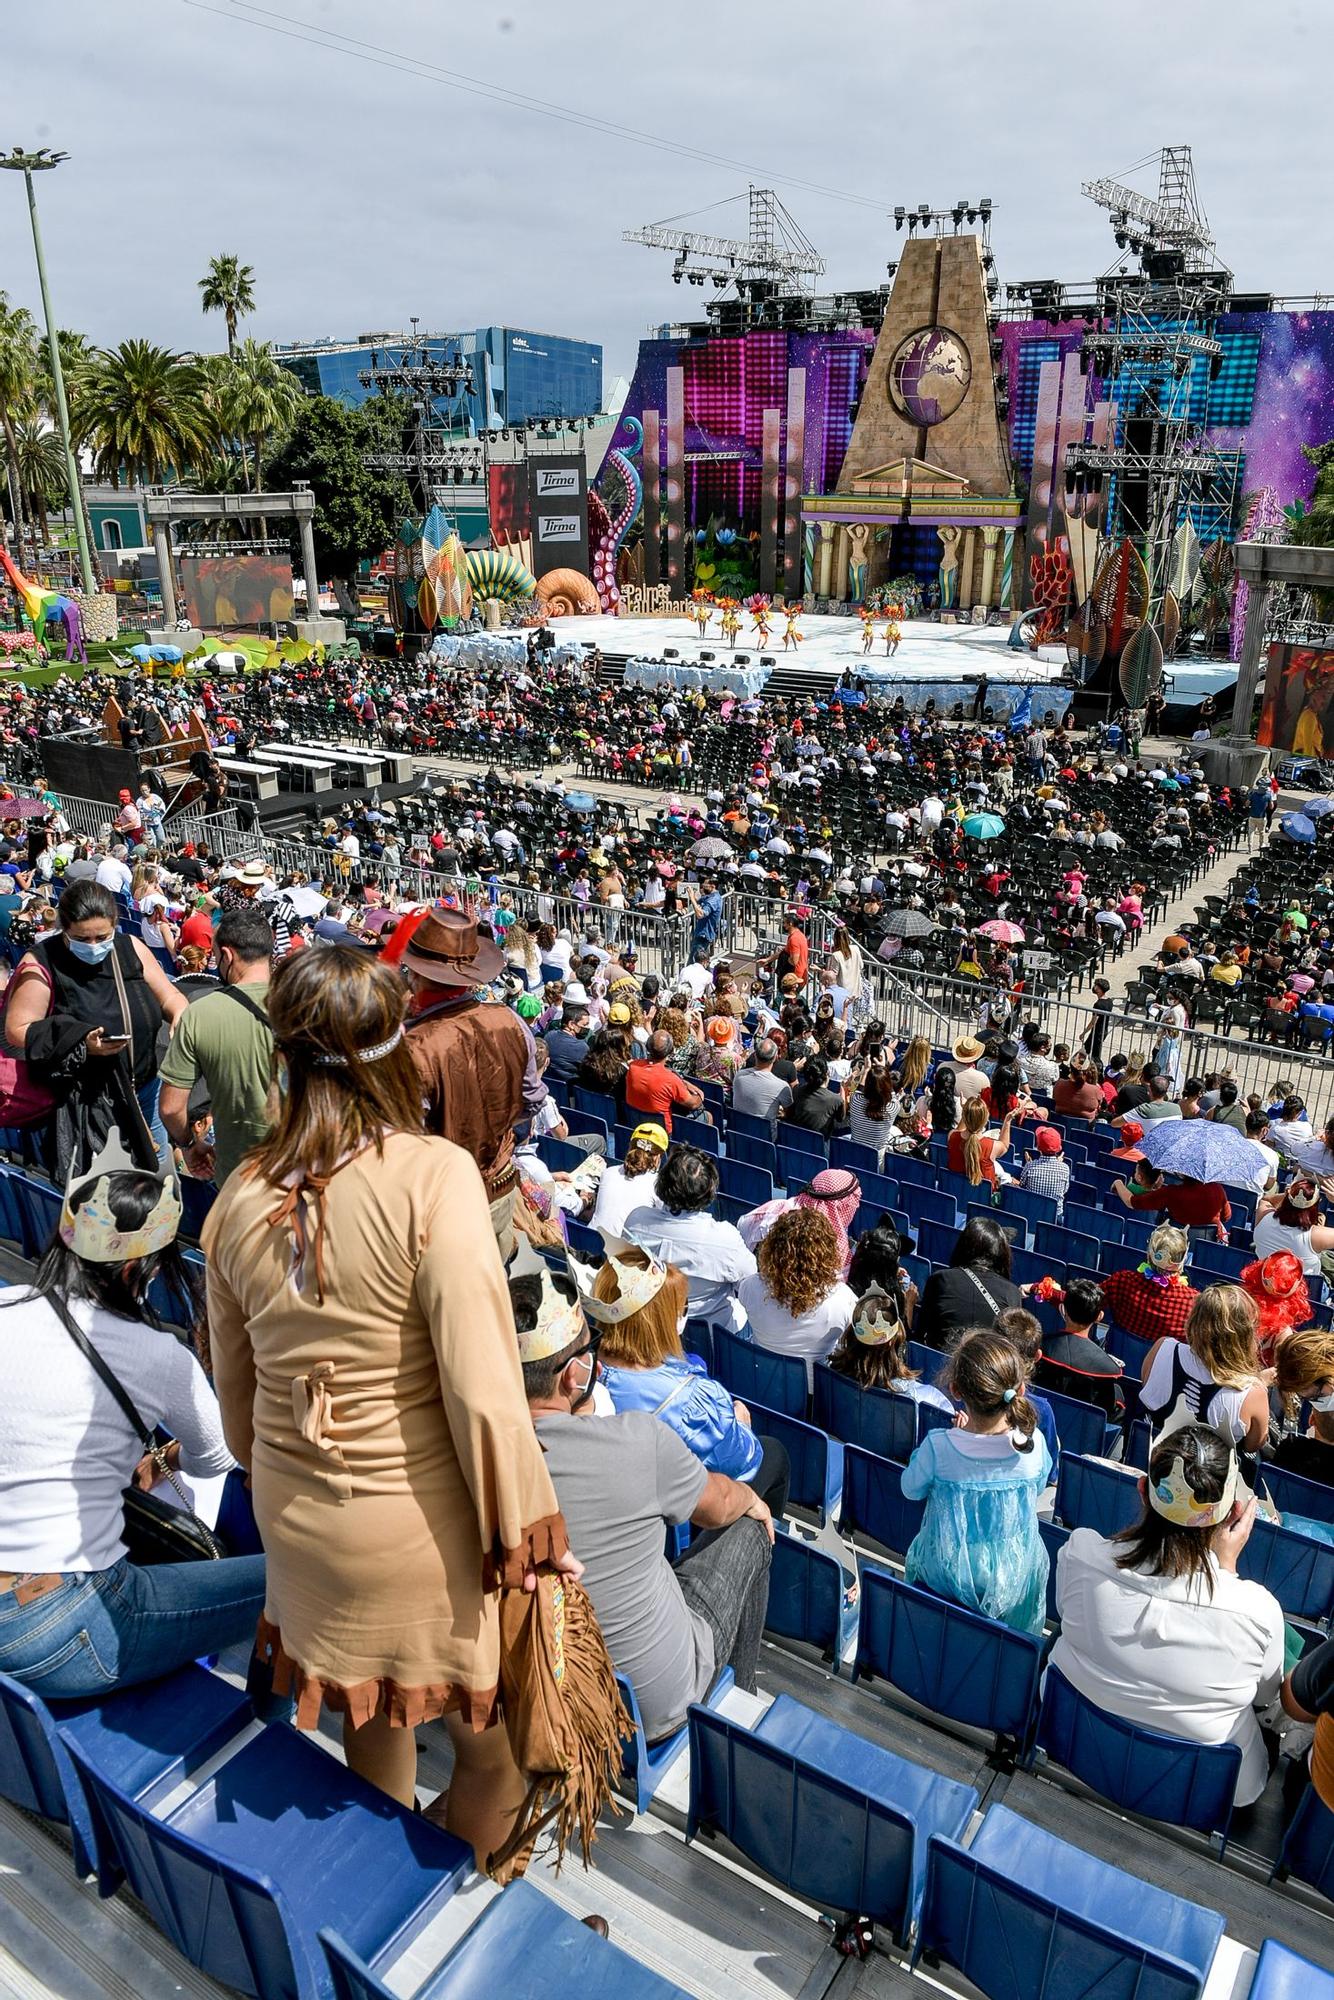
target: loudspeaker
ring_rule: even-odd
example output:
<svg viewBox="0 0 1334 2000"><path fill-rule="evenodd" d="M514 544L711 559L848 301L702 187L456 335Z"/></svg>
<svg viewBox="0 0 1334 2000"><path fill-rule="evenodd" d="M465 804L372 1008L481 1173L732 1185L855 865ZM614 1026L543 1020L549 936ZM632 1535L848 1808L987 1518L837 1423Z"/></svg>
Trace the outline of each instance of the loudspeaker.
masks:
<svg viewBox="0 0 1334 2000"><path fill-rule="evenodd" d="M1145 534L1149 526L1150 504L1150 482L1147 476L1136 477L1127 474L1121 485L1120 506L1122 532L1133 537ZM1155 424L1153 418L1138 417L1126 419L1124 429L1124 443L1126 451L1148 455L1153 449Z"/></svg>

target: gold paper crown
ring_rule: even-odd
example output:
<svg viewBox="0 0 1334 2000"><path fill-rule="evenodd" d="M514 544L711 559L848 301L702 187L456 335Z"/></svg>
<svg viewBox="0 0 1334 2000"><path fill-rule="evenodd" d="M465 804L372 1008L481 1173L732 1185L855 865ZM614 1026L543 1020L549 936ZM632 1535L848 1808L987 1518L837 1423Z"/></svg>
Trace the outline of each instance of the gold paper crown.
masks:
<svg viewBox="0 0 1334 2000"><path fill-rule="evenodd" d="M95 1156L89 1169L81 1173L72 1166L66 1188L58 1229L60 1240L80 1258L91 1263L115 1264L142 1259L176 1240L183 1210L175 1170L169 1167L165 1173L153 1173L139 1165L125 1150L117 1130L113 1127L100 1153ZM122 1232L110 1208L108 1177L121 1172L145 1174L161 1183L161 1192L153 1209L137 1229Z"/></svg>
<svg viewBox="0 0 1334 2000"><path fill-rule="evenodd" d="M870 1309L854 1319L853 1328L854 1337L863 1344L872 1345L885 1344L905 1331L897 1311L892 1319L882 1312L877 1304ZM890 1305L894 1303L881 1287L875 1286L863 1295L862 1306L869 1300L885 1299Z"/></svg>
<svg viewBox="0 0 1334 2000"><path fill-rule="evenodd" d="M535 1325L529 1331L516 1333L521 1361L527 1363L547 1359L568 1349L585 1329L579 1301L567 1301L556 1288L549 1268L526 1237L521 1239L507 1272L510 1281L522 1277L536 1277L540 1283L541 1292Z"/></svg>
<svg viewBox="0 0 1334 2000"><path fill-rule="evenodd" d="M1196 1427L1215 1430L1229 1449L1230 1464L1222 1495L1214 1502L1200 1501L1190 1487L1181 1455L1173 1456L1167 1475L1156 1480L1147 1475L1148 1504L1157 1515L1178 1525L1202 1529L1213 1528L1228 1519L1236 1502L1247 1505L1253 1493L1242 1475L1234 1441L1222 1428L1206 1424L1188 1405L1183 1394L1179 1395L1160 1432L1150 1441L1150 1464L1159 1446L1183 1428Z"/></svg>
<svg viewBox="0 0 1334 2000"><path fill-rule="evenodd" d="M618 1298L614 1301L602 1301L591 1295L597 1272L594 1267L582 1264L572 1257L568 1259L568 1266L580 1295L585 1314L606 1326L621 1323L647 1306L662 1288L667 1276L667 1266L641 1251L648 1260L644 1267L624 1261L624 1252L637 1247L624 1239L602 1232L608 1261L614 1270L618 1285Z"/></svg>

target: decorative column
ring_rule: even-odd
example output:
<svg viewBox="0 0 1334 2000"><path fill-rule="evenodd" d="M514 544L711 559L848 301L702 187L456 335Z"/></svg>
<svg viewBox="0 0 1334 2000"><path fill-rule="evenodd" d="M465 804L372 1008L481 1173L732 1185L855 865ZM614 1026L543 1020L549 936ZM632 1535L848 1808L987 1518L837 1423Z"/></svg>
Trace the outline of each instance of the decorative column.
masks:
<svg viewBox="0 0 1334 2000"><path fill-rule="evenodd" d="M831 596L835 602L841 604L847 601L849 590L848 582L849 566L849 540L847 527L840 524L836 531L834 543L834 557Z"/></svg>
<svg viewBox="0 0 1334 2000"><path fill-rule="evenodd" d="M836 523L822 519L818 523L820 534L820 544L817 563L816 596L827 600L831 594L831 586L835 536L837 528Z"/></svg>
<svg viewBox="0 0 1334 2000"><path fill-rule="evenodd" d="M311 515L303 515L298 518L302 553L302 564L307 596L307 617L312 620L319 619L319 591L313 534L313 523Z"/></svg>
<svg viewBox="0 0 1334 2000"><path fill-rule="evenodd" d="M155 522L153 526L153 540L158 569L163 611L164 626L169 630L176 625L178 614L171 560L171 549L167 523Z"/></svg>
<svg viewBox="0 0 1334 2000"><path fill-rule="evenodd" d="M973 570L975 551L976 529L969 527L964 530L960 554L959 571L959 609L964 612L970 611L973 601Z"/></svg>
<svg viewBox="0 0 1334 2000"><path fill-rule="evenodd" d="M980 595L980 602L989 609L994 601L993 590L997 549L1000 535L999 527L982 527L981 532L983 547L983 562Z"/></svg>

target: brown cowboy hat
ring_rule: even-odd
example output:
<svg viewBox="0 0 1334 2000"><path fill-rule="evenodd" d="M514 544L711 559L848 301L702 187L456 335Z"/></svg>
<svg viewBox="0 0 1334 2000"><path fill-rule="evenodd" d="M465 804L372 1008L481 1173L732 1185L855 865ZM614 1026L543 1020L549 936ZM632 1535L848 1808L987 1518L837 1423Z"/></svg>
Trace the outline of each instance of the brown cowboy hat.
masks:
<svg viewBox="0 0 1334 2000"><path fill-rule="evenodd" d="M464 912L437 905L430 908L414 932L401 961L406 969L433 983L446 986L479 987L498 977L505 964L503 949L490 938L481 936L476 921Z"/></svg>

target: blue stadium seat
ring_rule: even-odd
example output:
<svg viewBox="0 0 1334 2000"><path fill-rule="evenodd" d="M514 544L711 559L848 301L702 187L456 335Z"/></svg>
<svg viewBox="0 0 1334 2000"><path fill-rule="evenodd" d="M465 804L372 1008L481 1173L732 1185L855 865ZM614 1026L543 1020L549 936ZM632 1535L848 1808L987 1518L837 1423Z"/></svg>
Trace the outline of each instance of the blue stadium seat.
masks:
<svg viewBox="0 0 1334 2000"><path fill-rule="evenodd" d="M266 2000L328 2000L332 1984L316 1933L335 1922L350 1946L372 1968L405 1949L473 1867L472 1850L358 1778L306 1737L282 1723L269 1726L163 1818L157 1818L82 1747L75 1731L62 1727L62 1738L129 1885L162 1931L191 1964L229 1986Z"/></svg>
<svg viewBox="0 0 1334 2000"><path fill-rule="evenodd" d="M933 1163L919 1160L909 1155L895 1155L893 1163L894 1177L902 1187L917 1186L933 1189L938 1187L938 1169Z"/></svg>
<svg viewBox="0 0 1334 2000"><path fill-rule="evenodd" d="M992 1805L968 1849L940 1835L930 1841L927 1881L914 1959L923 1952L956 1968L990 2000L1087 2000L1094 1995L1132 2000L1199 2000L1225 1927L1222 1914L1185 1900L1102 1861L1051 1834L1002 1805Z"/></svg>
<svg viewBox="0 0 1334 2000"><path fill-rule="evenodd" d="M588 1156L582 1149L566 1141L545 1136L538 1141L538 1155L553 1173L575 1171L586 1162ZM197 1236L198 1230L191 1233ZM588 1120L589 1125L595 1121ZM182 1187L188 1184L183 1182Z"/></svg>
<svg viewBox="0 0 1334 2000"><path fill-rule="evenodd" d="M726 1113L724 1129L730 1151L733 1136L749 1138L770 1144L774 1143L775 1133L773 1124L767 1119L743 1113L729 1106Z"/></svg>
<svg viewBox="0 0 1334 2000"><path fill-rule="evenodd" d="M933 1713L995 1734L1026 1755L1037 1716L1039 1674L1044 1651L1041 1641L872 1566L863 1563L854 1679L874 1674Z"/></svg>
<svg viewBox="0 0 1334 2000"><path fill-rule="evenodd" d="M16 1199L24 1236L24 1255L34 1261L39 1261L53 1237L59 1220L62 1198L60 1192L48 1183L24 1172L10 1171L9 1183Z"/></svg>
<svg viewBox="0 0 1334 2000"><path fill-rule="evenodd" d="M808 1404L806 1366L802 1359L771 1352L721 1327L714 1327L714 1368L718 1381L748 1405L751 1401L793 1417L805 1419Z"/></svg>
<svg viewBox="0 0 1334 2000"><path fill-rule="evenodd" d="M687 1840L704 1828L723 1836L758 1868L792 1894L825 1909L867 1916L905 1941L924 1885L927 1843L933 1832L959 1838L978 1802L977 1792L903 1759L784 1695L777 1698L753 1731L697 1706L690 1710L691 1785Z"/></svg>
<svg viewBox="0 0 1334 2000"><path fill-rule="evenodd" d="M1099 1266L1104 1279L1119 1270L1135 1271L1144 1260L1144 1248L1124 1242L1120 1244L1105 1244L1099 1258Z"/></svg>
<svg viewBox="0 0 1334 2000"><path fill-rule="evenodd" d="M1059 1616L1057 1604L1057 1578L1059 1553L1069 1538L1071 1530L1045 1518L1039 1518L1038 1525L1040 1537L1047 1552L1049 1561L1048 1573L1046 1614L1048 1625L1059 1626Z"/></svg>
<svg viewBox="0 0 1334 2000"><path fill-rule="evenodd" d="M1068 1198L1064 1210L1065 1221L1071 1230L1094 1237L1099 1244L1124 1242L1124 1224L1122 1218L1101 1207L1072 1203Z"/></svg>
<svg viewBox="0 0 1334 2000"><path fill-rule="evenodd" d="M953 1253L959 1232L957 1227L924 1218L916 1232L917 1247L920 1254L933 1267L948 1266Z"/></svg>
<svg viewBox="0 0 1334 2000"><path fill-rule="evenodd" d="M1267 1588L1278 1601L1287 1617L1324 1625L1334 1608L1334 1546L1294 1530L1256 1517L1250 1538L1238 1561L1238 1574Z"/></svg>
<svg viewBox="0 0 1334 2000"><path fill-rule="evenodd" d="M1119 1427L1107 1420L1100 1409L1079 1399L1043 1388L1041 1392L1053 1411L1061 1451L1098 1457L1108 1451L1119 1434Z"/></svg>
<svg viewBox="0 0 1334 2000"><path fill-rule="evenodd" d="M726 1196L745 1201L750 1209L758 1207L775 1200L774 1180L768 1171L730 1155L720 1161L720 1183L722 1191Z"/></svg>
<svg viewBox="0 0 1334 2000"><path fill-rule="evenodd" d="M1040 1257L1059 1260L1063 1265L1073 1262L1096 1269L1102 1245L1098 1236L1061 1224L1037 1223L1034 1237L1034 1249Z"/></svg>
<svg viewBox="0 0 1334 2000"><path fill-rule="evenodd" d="M25 1256L27 1239L24 1215L16 1187L16 1171L12 1166L6 1165L0 1169L0 1241L9 1246L20 1257Z"/></svg>
<svg viewBox="0 0 1334 2000"><path fill-rule="evenodd" d="M569 1249L580 1257L601 1263L605 1256L605 1245L600 1232L569 1216L565 1216L566 1239Z"/></svg>
<svg viewBox="0 0 1334 2000"><path fill-rule="evenodd" d="M915 1186L909 1183L900 1183L900 1205L918 1219L938 1222L957 1232L962 1220L958 1204L952 1194L943 1190Z"/></svg>
<svg viewBox="0 0 1334 2000"><path fill-rule="evenodd" d="M627 1677L617 1673L617 1684L632 1724L631 1735L624 1739L622 1777L628 1790L633 1792L638 1813L646 1812L662 1780L685 1749L689 1738L688 1725L684 1724L670 1735L649 1746L645 1736L641 1714L633 1688ZM705 1698L705 1707L717 1706L736 1682L732 1668L726 1665L716 1677Z"/></svg>
<svg viewBox="0 0 1334 2000"><path fill-rule="evenodd" d="M1301 1957L1273 1938L1263 1943L1246 2000L1334 2000L1334 1971Z"/></svg>
<svg viewBox="0 0 1334 2000"><path fill-rule="evenodd" d="M1090 1527L1106 1539L1139 1521L1142 1510L1137 1475L1063 1450L1058 1471L1054 1512L1055 1519L1067 1528Z"/></svg>
<svg viewBox="0 0 1334 2000"><path fill-rule="evenodd" d="M1294 1876L1334 1901L1334 1812L1322 1802L1313 1785L1308 1784L1286 1833L1274 1874L1278 1879Z"/></svg>
<svg viewBox="0 0 1334 2000"><path fill-rule="evenodd" d="M908 1199L900 1199L900 1185L896 1177L891 1174L874 1170L858 1174L862 1195L862 1207L874 1211L881 1210L906 1209L909 1205Z"/></svg>
<svg viewBox="0 0 1334 2000"><path fill-rule="evenodd" d="M1045 1276L1051 1276L1058 1285L1064 1286L1067 1276L1067 1266L1045 1253L1039 1253L1021 1246L1014 1246L1011 1252L1011 1278L1017 1284L1037 1283Z"/></svg>
<svg viewBox="0 0 1334 2000"><path fill-rule="evenodd" d="M572 1106L563 1112L563 1121L571 1135L592 1135L602 1139L609 1159L613 1157L614 1143L612 1136L616 1128L614 1119L605 1118Z"/></svg>
<svg viewBox="0 0 1334 2000"><path fill-rule="evenodd" d="M495 2000L500 1993L508 2000L684 2000L681 1990L587 1927L526 1880L516 1880L495 1897L441 1963L414 1992L413 2000ZM394 2000L390 1990L332 1928L318 1933L329 1966L334 2000Z"/></svg>
<svg viewBox="0 0 1334 2000"><path fill-rule="evenodd" d="M816 1164L808 1164L806 1178L810 1177L828 1163L828 1142L822 1135L802 1127L780 1121L779 1132L782 1143L791 1151L804 1154Z"/></svg>
<svg viewBox="0 0 1334 2000"><path fill-rule="evenodd" d="M844 1451L842 1503L838 1522L839 1532L846 1536L861 1534L877 1543L891 1554L903 1557L921 1525L925 1510L924 1503L905 1500L901 1490L902 1465L850 1445Z"/></svg>
<svg viewBox="0 0 1334 2000"><path fill-rule="evenodd" d="M1079 1694L1054 1665L1047 1668L1037 1731L1038 1744L1048 1757L1125 1811L1205 1833L1225 1844L1243 1752L1237 1744L1203 1745L1127 1722Z"/></svg>
<svg viewBox="0 0 1334 2000"><path fill-rule="evenodd" d="M815 1174L822 1170L822 1160L806 1151L789 1145L784 1138L785 1127L780 1123L778 1130L779 1136L776 1148L778 1163L778 1178L789 1193L795 1193L806 1187Z"/></svg>
<svg viewBox="0 0 1334 2000"><path fill-rule="evenodd" d="M1108 1322L1105 1343L1108 1352L1122 1361L1126 1378L1133 1383L1142 1380L1144 1362L1153 1342L1124 1328L1113 1322Z"/></svg>
<svg viewBox="0 0 1334 2000"><path fill-rule="evenodd" d="M779 1168L777 1147L771 1140L755 1138L729 1129L726 1136L728 1158L764 1171L775 1181L779 1175Z"/></svg>
<svg viewBox="0 0 1334 2000"><path fill-rule="evenodd" d="M860 1144L847 1137L836 1137L830 1143L830 1166L850 1169L860 1177L865 1174L874 1174L881 1171L881 1155L875 1148Z"/></svg>
<svg viewBox="0 0 1334 2000"><path fill-rule="evenodd" d="M1123 1458L1124 1463L1140 1472L1147 1472L1151 1440L1151 1429L1147 1418L1134 1418L1129 1426Z"/></svg>
<svg viewBox="0 0 1334 2000"><path fill-rule="evenodd" d="M918 1406L913 1399L882 1389L866 1389L850 1377L839 1374L821 1362L813 1370L813 1411L815 1422L831 1436L905 1465L919 1439Z"/></svg>
<svg viewBox="0 0 1334 2000"><path fill-rule="evenodd" d="M1027 1189L1012 1184L1001 1188L997 1218L1003 1225L1006 1217L1022 1217L1033 1227L1042 1222L1056 1222L1060 1205L1052 1198L1039 1195Z"/></svg>
<svg viewBox="0 0 1334 2000"><path fill-rule="evenodd" d="M710 1079L695 1079L696 1084L708 1106L719 1111L725 1111L729 1103L728 1088L718 1081Z"/></svg>
<svg viewBox="0 0 1334 2000"><path fill-rule="evenodd" d="M942 1378L948 1366L948 1359L944 1352L918 1341L911 1340L906 1344L905 1353L906 1364L918 1373L922 1380L934 1386L942 1387Z"/></svg>
<svg viewBox="0 0 1334 2000"><path fill-rule="evenodd" d="M207 1760L254 1718L247 1695L202 1668L192 1666L161 1680L109 1693L105 1698L47 1703L18 1681L0 1673L0 1795L18 1806L69 1827L77 1872L82 1878L97 1869L102 1894L111 1894L121 1878L113 1853L97 1836L82 1787L59 1734L61 1728L73 1733L134 1798L151 1805L188 1770Z"/></svg>
<svg viewBox="0 0 1334 2000"><path fill-rule="evenodd" d="M671 1136L674 1142L689 1144L717 1158L721 1152L720 1138L718 1128L701 1117L694 1117L678 1112L674 1117Z"/></svg>
<svg viewBox="0 0 1334 2000"><path fill-rule="evenodd" d="M1214 1281L1223 1280L1235 1283L1242 1271L1254 1258L1254 1251L1249 1247L1243 1248L1197 1241L1192 1247L1189 1263L1193 1271Z"/></svg>
<svg viewBox="0 0 1334 2000"><path fill-rule="evenodd" d="M714 1371L714 1330L706 1320L691 1317L687 1321L681 1337L686 1353L698 1355L704 1363L706 1371L711 1375Z"/></svg>
<svg viewBox="0 0 1334 2000"><path fill-rule="evenodd" d="M748 1403L755 1434L773 1438L787 1449L790 1468L789 1503L810 1512L821 1527L835 1515L842 1484L842 1447L814 1424L757 1403Z"/></svg>
<svg viewBox="0 0 1334 2000"><path fill-rule="evenodd" d="M835 1557L792 1533L779 1533L775 1536L769 1578L765 1628L772 1633L813 1646L828 1660L837 1675L845 1636L845 1581L842 1567Z"/></svg>
<svg viewBox="0 0 1334 2000"><path fill-rule="evenodd" d="M588 1089L574 1084L571 1088L571 1101L573 1109L601 1122L602 1127L609 1133L617 1123L618 1114L616 1098L611 1094Z"/></svg>
<svg viewBox="0 0 1334 2000"><path fill-rule="evenodd" d="M1290 1513L1334 1525L1334 1486L1302 1477L1274 1464L1266 1463L1263 1472L1264 1483L1274 1504L1285 1517Z"/></svg>
<svg viewBox="0 0 1334 2000"><path fill-rule="evenodd" d="M920 1297L932 1273L932 1267L925 1255L915 1252L905 1252L900 1255L900 1266L904 1273L917 1286Z"/></svg>
<svg viewBox="0 0 1334 2000"><path fill-rule="evenodd" d="M965 1221L984 1219L995 1223L1006 1236L1013 1250L1028 1250L1033 1224L1020 1213L1004 1210L979 1197L979 1191L968 1187L959 1177L955 1177L960 1199L966 1200Z"/></svg>

